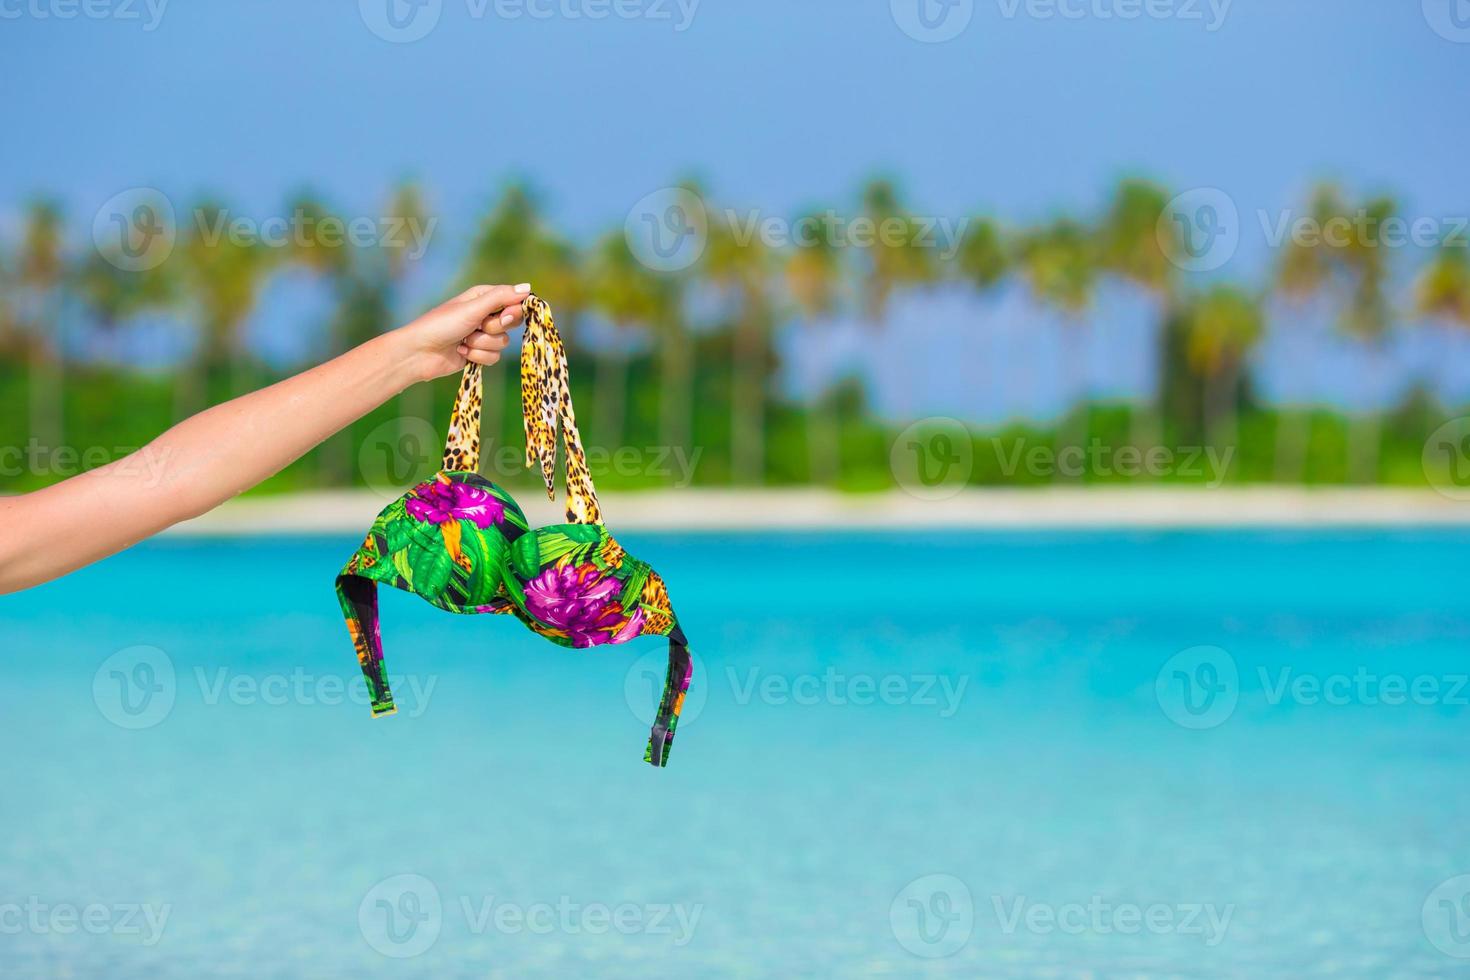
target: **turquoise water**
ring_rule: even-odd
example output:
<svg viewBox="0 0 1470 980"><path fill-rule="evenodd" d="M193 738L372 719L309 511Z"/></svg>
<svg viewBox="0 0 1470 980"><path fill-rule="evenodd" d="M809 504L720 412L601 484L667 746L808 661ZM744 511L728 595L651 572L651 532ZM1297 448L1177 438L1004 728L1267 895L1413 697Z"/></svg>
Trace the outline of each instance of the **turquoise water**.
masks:
<svg viewBox="0 0 1470 980"><path fill-rule="evenodd" d="M0 600L5 747L0 818L0 977L850 977L1436 977L1470 970L1470 835L1470 731L1470 610L1462 570L1470 533L1426 532L695 536L627 535L623 543L663 571L701 665L668 770L640 762L664 647L652 639L615 650L561 651L506 620L446 615L407 595L384 591L385 645L401 713L370 720L331 586L353 538L152 543L47 587Z"/></svg>

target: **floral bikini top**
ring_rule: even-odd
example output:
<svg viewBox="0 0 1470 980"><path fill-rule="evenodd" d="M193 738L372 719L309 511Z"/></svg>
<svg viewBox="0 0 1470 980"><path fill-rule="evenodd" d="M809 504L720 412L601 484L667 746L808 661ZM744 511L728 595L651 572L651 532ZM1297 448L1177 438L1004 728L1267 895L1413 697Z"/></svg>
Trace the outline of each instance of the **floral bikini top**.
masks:
<svg viewBox="0 0 1470 980"><path fill-rule="evenodd" d="M378 582L417 594L439 608L460 614L511 614L539 635L563 646L581 648L622 643L644 634L670 638L668 675L644 759L655 766L665 766L692 671L691 656L659 573L626 553L604 526L574 416L564 349L548 305L534 294L524 299L525 331L521 356L521 390L527 443L526 466L539 465L549 496L553 500L558 424L562 427L567 449L567 523L532 529L509 493L478 474L482 401L481 367L473 362L465 368L450 425L441 471L382 511L336 581L337 591L369 690L374 717L396 711L384 665L377 602Z"/></svg>

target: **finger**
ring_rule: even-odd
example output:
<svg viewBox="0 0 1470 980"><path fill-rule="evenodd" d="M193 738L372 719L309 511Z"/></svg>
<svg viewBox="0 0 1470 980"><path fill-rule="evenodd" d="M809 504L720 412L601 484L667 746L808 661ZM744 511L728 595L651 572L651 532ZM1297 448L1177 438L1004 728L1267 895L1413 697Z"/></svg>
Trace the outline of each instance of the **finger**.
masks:
<svg viewBox="0 0 1470 980"><path fill-rule="evenodd" d="M530 285L525 283L514 286L503 285L475 287L458 301L458 305L473 322L481 322L491 315L500 313L513 305L519 305L530 292Z"/></svg>
<svg viewBox="0 0 1470 980"><path fill-rule="evenodd" d="M503 333L520 325L524 318L524 307L521 303L506 308L498 313L493 313L482 322L481 331L488 333Z"/></svg>
<svg viewBox="0 0 1470 980"><path fill-rule="evenodd" d="M468 361L484 365L492 365L496 363L500 360L501 354L497 351L487 351L475 349L469 349L464 355Z"/></svg>
<svg viewBox="0 0 1470 980"><path fill-rule="evenodd" d="M503 334L493 334L477 331L469 336L465 342L465 346L471 349L498 351L505 349L509 342L509 338Z"/></svg>

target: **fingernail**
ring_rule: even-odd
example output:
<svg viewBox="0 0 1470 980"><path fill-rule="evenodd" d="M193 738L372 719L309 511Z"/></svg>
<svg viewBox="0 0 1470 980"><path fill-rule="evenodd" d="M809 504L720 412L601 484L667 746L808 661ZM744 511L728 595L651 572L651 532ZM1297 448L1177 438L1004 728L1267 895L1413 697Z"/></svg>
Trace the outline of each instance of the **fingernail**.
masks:
<svg viewBox="0 0 1470 980"><path fill-rule="evenodd" d="M512 313L504 313L500 319L500 323L504 326L508 326L516 321L516 315Z"/></svg>
<svg viewBox="0 0 1470 980"><path fill-rule="evenodd" d="M531 287L529 283L522 283L515 286L515 290L517 293L526 294L530 293Z"/></svg>

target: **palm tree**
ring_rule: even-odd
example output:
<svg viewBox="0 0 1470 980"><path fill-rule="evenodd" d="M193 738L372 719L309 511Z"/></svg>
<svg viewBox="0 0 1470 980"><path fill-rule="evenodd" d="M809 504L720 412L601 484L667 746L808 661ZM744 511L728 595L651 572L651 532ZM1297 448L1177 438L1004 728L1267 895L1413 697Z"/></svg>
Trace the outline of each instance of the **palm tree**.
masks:
<svg viewBox="0 0 1470 980"><path fill-rule="evenodd" d="M801 315L809 325L822 321L835 311L842 270L839 255L833 243L822 235L797 243L786 258L784 271L787 288L796 303ZM814 484L829 485L838 481L841 475L840 427L833 393L829 388L812 392L812 401L806 414L809 479ZM815 216L809 216L806 223L818 220Z"/></svg>
<svg viewBox="0 0 1470 980"><path fill-rule="evenodd" d="M894 290L907 286L935 281L939 275L932 248L925 242L923 225L900 203L896 189L888 180L874 180L865 187L862 196L862 215L874 225L877 237L871 247L863 250L869 259L865 282L865 305L872 322L878 323Z"/></svg>
<svg viewBox="0 0 1470 980"><path fill-rule="evenodd" d="M1430 262L1420 273L1415 284L1414 297L1414 310L1418 315L1447 323L1462 329L1470 328L1470 260L1463 242L1453 245L1447 242L1441 245Z"/></svg>
<svg viewBox="0 0 1470 980"><path fill-rule="evenodd" d="M657 307L652 322L659 348L660 378L660 408L659 437L661 445L671 450L691 451L693 439L694 388L696 346L682 315L690 278L689 270L679 270L661 276L663 287L656 292Z"/></svg>
<svg viewBox="0 0 1470 980"><path fill-rule="evenodd" d="M567 325L584 302L575 248L552 231L542 219L536 199L530 190L520 183L510 185L482 223L470 245L464 276L471 282L530 282L535 290L555 305L559 330L567 337ZM506 371L484 372L482 429L486 444L481 461L495 458L489 447L498 445L504 434Z"/></svg>
<svg viewBox="0 0 1470 980"><path fill-rule="evenodd" d="M294 237L282 258L295 266L311 273L330 291L334 301L333 313L326 325L327 354L338 355L376 336L388 326L386 287L387 273L370 259L343 236L328 233L326 229L345 228L346 222L313 193L301 193L288 203L288 210L303 231ZM319 482L333 487L351 483L352 425L325 441L317 453Z"/></svg>
<svg viewBox="0 0 1470 980"><path fill-rule="evenodd" d="M1433 259L1420 274L1415 285L1415 310L1419 315L1437 318L1465 327L1470 327L1470 260L1464 247L1445 244L1437 250Z"/></svg>
<svg viewBox="0 0 1470 980"><path fill-rule="evenodd" d="M1099 261L1105 271L1148 292L1160 303L1161 317L1152 348L1155 360L1155 389L1142 407L1136 407L1131 414L1131 443L1142 452L1160 443L1162 436L1163 351L1165 347L1161 333L1169 319L1177 283L1176 268L1158 233L1159 218L1168 206L1170 194L1158 185L1143 180L1122 180L1115 189L1112 200L1099 229Z"/></svg>
<svg viewBox="0 0 1470 980"><path fill-rule="evenodd" d="M177 298L177 281L170 275L172 268L167 262L145 271L126 271L95 251L76 271L76 283L78 291L103 330L111 330L130 317L146 311L169 308Z"/></svg>
<svg viewBox="0 0 1470 980"><path fill-rule="evenodd" d="M1184 332L1185 356L1192 373L1202 381L1204 426L1208 444L1218 448L1236 445L1238 435L1238 416L1242 383L1242 370L1247 357L1264 333L1264 317L1257 297L1233 286L1224 285L1214 287L1185 303L1180 322Z"/></svg>
<svg viewBox="0 0 1470 980"><path fill-rule="evenodd" d="M770 338L773 321L769 284L772 256L758 236L743 236L727 216L710 215L707 246L701 261L709 281L736 300L733 329L731 420L731 469L736 481L757 485L764 481L765 465L764 437L766 385L770 364Z"/></svg>
<svg viewBox="0 0 1470 980"><path fill-rule="evenodd" d="M587 263L586 286L591 307L601 312L620 334L646 331L659 315L662 305L660 294L666 285L634 257L621 230L607 235L595 247ZM597 370L596 415L600 441L610 451L622 445L626 433L628 353L619 338L615 338L610 349L599 358Z"/></svg>
<svg viewBox="0 0 1470 980"><path fill-rule="evenodd" d="M431 230L424 195L414 182L403 182L394 191L387 209L388 218L402 227L404 242L412 242L416 236L427 236ZM412 270L412 263L423 256L412 256L405 244L386 243L388 304L390 311L402 314L406 282ZM399 430L400 440L408 437L413 420L430 421L433 410L433 393L429 385L410 385L399 397Z"/></svg>
<svg viewBox="0 0 1470 980"><path fill-rule="evenodd" d="M1286 243L1278 261L1275 276L1278 292L1291 306L1298 308L1306 301L1321 295L1333 277L1333 266L1328 255L1324 250L1294 238ZM1311 444L1311 405L1288 405L1279 407L1276 438L1274 472L1277 482L1299 482L1303 479ZM1335 189L1323 186L1314 192L1306 217L1321 227L1344 210Z"/></svg>
<svg viewBox="0 0 1470 980"><path fill-rule="evenodd" d="M1307 214L1318 233L1305 240L1295 236L1285 247L1276 273L1282 293L1292 300L1329 295L1341 309L1337 327L1346 335L1366 344L1369 353L1382 354L1383 342L1393 323L1386 292L1390 271L1388 250L1382 243L1378 229L1397 212L1395 203L1385 196L1372 199L1357 207L1351 206L1334 186L1322 185L1315 190ZM1376 478L1381 447L1382 415L1377 408L1361 412L1350 425L1348 470L1352 479L1365 482ZM1290 414L1278 443L1278 476L1284 466L1304 456L1306 449L1302 427L1309 422L1301 412Z"/></svg>
<svg viewBox="0 0 1470 980"><path fill-rule="evenodd" d="M205 202L197 208L179 249L180 267L201 335L191 363L183 369L176 395L176 417L183 418L202 410L208 398L209 382L216 376L225 375L233 394L251 385L245 325L257 302L258 294L273 257L258 240L238 237L221 231L228 224L228 212L216 202Z"/></svg>
<svg viewBox="0 0 1470 980"><path fill-rule="evenodd" d="M1080 405L1063 405L1064 417L1058 428L1057 457L1068 447L1080 447L1085 443L1088 427L1088 399L1082 338L1076 335L1084 325L1083 316L1091 304L1098 271L1097 245L1090 229L1070 219L1058 219L1050 224L1024 233L1018 244L1020 268L1036 299L1059 310L1070 327L1062 336L1064 373L1072 388L1080 388Z"/></svg>
<svg viewBox="0 0 1470 980"><path fill-rule="evenodd" d="M963 278L981 292L991 289L1000 283L1011 271L1012 257L1008 246L998 226L990 220L978 218L969 223L956 256L956 269Z"/></svg>
<svg viewBox="0 0 1470 980"><path fill-rule="evenodd" d="M64 440L64 401L65 351L61 336L61 317L66 270L60 211L53 203L41 201L29 207L17 262L17 279L21 304L19 317L24 325L27 350L30 435L41 444L54 450Z"/></svg>

